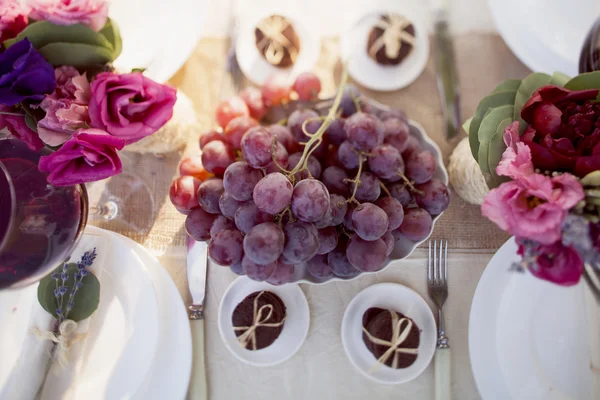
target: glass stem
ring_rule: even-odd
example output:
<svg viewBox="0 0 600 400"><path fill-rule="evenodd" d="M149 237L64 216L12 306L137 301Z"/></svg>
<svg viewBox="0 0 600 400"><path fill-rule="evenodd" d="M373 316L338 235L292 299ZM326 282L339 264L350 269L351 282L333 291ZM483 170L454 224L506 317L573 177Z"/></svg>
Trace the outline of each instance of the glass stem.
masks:
<svg viewBox="0 0 600 400"><path fill-rule="evenodd" d="M112 201L108 201L101 205L91 206L89 210L89 214L103 219L109 221L107 220L112 220L116 218L119 212L119 208L116 202Z"/></svg>

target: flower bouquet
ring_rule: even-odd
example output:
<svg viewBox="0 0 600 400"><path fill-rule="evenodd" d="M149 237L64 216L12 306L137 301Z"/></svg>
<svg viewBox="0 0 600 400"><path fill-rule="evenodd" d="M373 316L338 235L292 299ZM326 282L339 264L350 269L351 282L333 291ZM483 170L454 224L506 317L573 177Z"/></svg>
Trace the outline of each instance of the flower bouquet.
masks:
<svg viewBox="0 0 600 400"><path fill-rule="evenodd" d="M118 27L108 16L108 2L104 0L31 0L25 3L14 0L0 0L0 129L6 128L10 134L23 141L32 149L50 148L54 152L40 158L39 169L48 174L48 182L54 185L74 185L103 179L120 173L123 168L117 151L156 132L172 117L177 92L170 86L159 84L144 76L139 69L123 74L114 72L111 62L119 56L122 46Z"/></svg>
<svg viewBox="0 0 600 400"><path fill-rule="evenodd" d="M527 269L538 278L565 286L577 284L584 270L584 262L597 268L600 260L600 80L600 72L592 72L572 78L557 73L552 76L536 72L521 80L509 80L502 83L489 95L481 100L472 119L466 122L464 128L468 132L472 155L477 161L490 189L481 207L482 214L498 225L503 230L515 236L523 260L516 268Z"/></svg>

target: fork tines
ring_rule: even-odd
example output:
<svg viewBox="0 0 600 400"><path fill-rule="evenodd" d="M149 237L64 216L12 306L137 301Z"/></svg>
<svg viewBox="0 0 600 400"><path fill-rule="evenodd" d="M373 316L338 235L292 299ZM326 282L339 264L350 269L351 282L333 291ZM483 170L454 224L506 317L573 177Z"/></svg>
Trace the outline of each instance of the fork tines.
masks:
<svg viewBox="0 0 600 400"><path fill-rule="evenodd" d="M432 251L432 241L429 241L428 252L428 284L431 286L447 286L447 259L448 241L438 240L440 241L433 241L433 254ZM439 246L439 252L437 251Z"/></svg>

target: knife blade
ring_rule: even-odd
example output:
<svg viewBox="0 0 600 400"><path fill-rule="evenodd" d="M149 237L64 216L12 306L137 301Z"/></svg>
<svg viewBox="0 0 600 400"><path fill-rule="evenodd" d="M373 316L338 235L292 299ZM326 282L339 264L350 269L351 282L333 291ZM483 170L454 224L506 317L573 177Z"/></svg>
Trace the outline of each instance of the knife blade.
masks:
<svg viewBox="0 0 600 400"><path fill-rule="evenodd" d="M439 0L434 7L434 31L436 75L438 91L441 102L441 107L445 125L446 136L447 140L451 140L458 135L460 127L460 104L459 83L457 75L453 42L449 31L448 16L448 0Z"/></svg>

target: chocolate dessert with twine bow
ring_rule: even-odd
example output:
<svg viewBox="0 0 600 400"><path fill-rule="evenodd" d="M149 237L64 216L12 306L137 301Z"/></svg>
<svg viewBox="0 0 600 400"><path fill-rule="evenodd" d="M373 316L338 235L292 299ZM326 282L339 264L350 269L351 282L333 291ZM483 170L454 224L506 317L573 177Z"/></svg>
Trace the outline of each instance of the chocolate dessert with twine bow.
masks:
<svg viewBox="0 0 600 400"><path fill-rule="evenodd" d="M386 310L379 308L370 308L363 314L363 340L368 349L378 360L369 371L370 374L376 371L383 365L396 369L401 368L406 368L413 364L416 360L418 355L418 348L420 340L420 332L418 327L413 320L401 314L391 310Z"/></svg>
<svg viewBox="0 0 600 400"><path fill-rule="evenodd" d="M282 330L286 317L286 307L280 298L274 293L267 291L255 292L247 296L241 303L236 306L232 315L232 321L238 341L244 348L251 350L259 350L269 346L278 338Z"/></svg>
<svg viewBox="0 0 600 400"><path fill-rule="evenodd" d="M76 334L78 322L88 319L99 306L100 284L98 279L89 269L96 258L96 248L90 251L86 251L77 263L66 263L57 269L49 276L40 281L38 288L38 300L43 309L56 318L55 330L43 331L36 327L32 328L31 332L40 340L50 340L56 345L51 352L52 356L58 359L59 363L62 367L68 366L68 356L72 345L84 338L86 334Z"/></svg>
<svg viewBox="0 0 600 400"><path fill-rule="evenodd" d="M278 67L285 68L292 66L296 62L300 49L300 45L298 36L290 20L283 16L279 15L273 15L261 20L256 26L255 31L256 46L259 51L270 64Z"/></svg>
<svg viewBox="0 0 600 400"><path fill-rule="evenodd" d="M370 57L378 63L384 65L398 65L410 54L415 45L415 30L414 26L410 20L404 16L397 14L389 13L391 14L382 15L370 32L367 45L367 51Z"/></svg>

